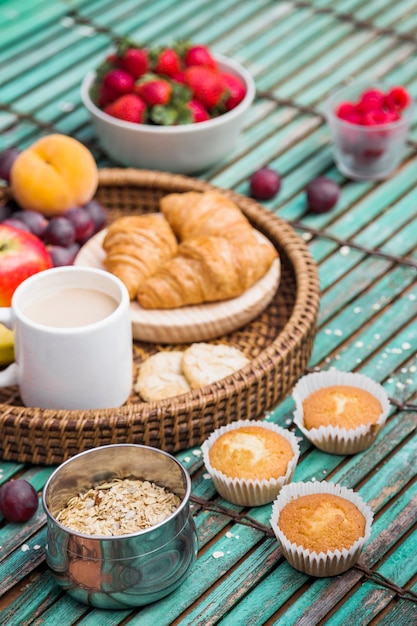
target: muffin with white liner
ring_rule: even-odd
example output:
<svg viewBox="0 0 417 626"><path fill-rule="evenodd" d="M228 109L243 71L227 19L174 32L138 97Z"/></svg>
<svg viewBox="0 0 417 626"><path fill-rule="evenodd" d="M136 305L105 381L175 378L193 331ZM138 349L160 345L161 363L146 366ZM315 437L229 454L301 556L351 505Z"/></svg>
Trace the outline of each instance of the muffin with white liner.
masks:
<svg viewBox="0 0 417 626"><path fill-rule="evenodd" d="M309 374L301 378L293 389L293 398L295 402L294 422L303 434L319 449L334 454L355 454L368 448L376 438L387 418L390 408L388 396L382 386L363 374L331 370Z"/></svg>
<svg viewBox="0 0 417 626"><path fill-rule="evenodd" d="M294 568L306 574L318 577L323 577L339 575L353 566L357 561L370 535L373 518L373 514L370 508L356 492L341 485L325 481L319 482L292 483L283 487L273 504L270 524L281 546L284 556Z"/></svg>
<svg viewBox="0 0 417 626"><path fill-rule="evenodd" d="M228 501L243 506L258 506L273 502L283 485L291 481L300 453L297 439L293 433L272 423L264 422L253 422L249 420L240 420L215 430L203 444L202 449L205 465L219 494Z"/></svg>

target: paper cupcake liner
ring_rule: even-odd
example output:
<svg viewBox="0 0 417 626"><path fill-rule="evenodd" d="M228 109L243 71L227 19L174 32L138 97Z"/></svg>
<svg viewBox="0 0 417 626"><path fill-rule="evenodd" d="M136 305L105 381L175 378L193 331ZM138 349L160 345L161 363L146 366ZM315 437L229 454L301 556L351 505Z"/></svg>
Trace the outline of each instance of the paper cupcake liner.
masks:
<svg viewBox="0 0 417 626"><path fill-rule="evenodd" d="M291 432L272 423L262 422L256 422L249 420L239 420L222 427L214 431L201 447L206 468L214 483L216 490L223 498L232 503L243 506L260 506L271 502L276 498L282 487L291 481L300 455L300 451L296 436ZM286 439L290 444L294 454L287 467L286 475L259 480L255 479L231 478L212 467L209 457L209 451L214 442L224 433L245 426L261 426L277 433Z"/></svg>
<svg viewBox="0 0 417 626"><path fill-rule="evenodd" d="M344 455L354 454L363 451L372 444L386 421L390 408L388 396L382 386L363 374L331 370L309 374L299 379L293 390L293 398L296 404L296 409L294 413L294 422L305 437L309 440L318 448L329 453ZM318 428L307 429L304 424L304 416L302 404L303 400L319 389L337 385L343 385L360 388L372 394L381 403L382 411L376 423L362 425L354 429L348 429L332 426L322 426Z"/></svg>
<svg viewBox="0 0 417 626"><path fill-rule="evenodd" d="M373 519L373 512L357 493L336 483L322 481L320 482L306 482L292 483L283 487L273 504L270 524L282 549L284 557L296 569L306 574L317 577L325 577L339 575L353 566L357 561L364 547L370 536ZM337 550L317 553L304 548L296 543L291 543L279 527L279 520L280 512L287 503L301 496L319 493L333 494L344 498L354 504L363 515L366 521L364 536L360 538L348 549Z"/></svg>

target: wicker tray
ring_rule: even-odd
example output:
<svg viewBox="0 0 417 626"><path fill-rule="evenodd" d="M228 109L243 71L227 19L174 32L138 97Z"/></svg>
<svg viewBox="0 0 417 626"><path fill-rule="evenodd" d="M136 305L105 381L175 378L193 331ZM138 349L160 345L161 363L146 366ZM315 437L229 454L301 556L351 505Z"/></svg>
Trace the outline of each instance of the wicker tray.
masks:
<svg viewBox="0 0 417 626"><path fill-rule="evenodd" d="M6 460L49 465L59 463L79 452L94 447L115 443L141 443L173 452L200 444L217 427L239 419L257 419L287 396L305 368L311 353L319 304L319 284L316 266L306 246L289 225L253 200L222 189L223 193L235 201L254 226L274 243L281 257L282 273L278 291L268 308L253 321L242 328L219 339L242 349L252 360L248 366L223 380L176 398L152 403L144 403L133 393L124 407L116 409L78 411L48 410L22 406L17 387L0 389L0 457ZM100 182L96 197L109 209L110 221L126 213L154 212L158 210L159 199L167 193L193 190L202 191L215 188L209 183L179 175L132 169L103 169L100 173ZM134 342L134 368L149 354L168 347ZM172 349L184 349L173 344Z"/></svg>

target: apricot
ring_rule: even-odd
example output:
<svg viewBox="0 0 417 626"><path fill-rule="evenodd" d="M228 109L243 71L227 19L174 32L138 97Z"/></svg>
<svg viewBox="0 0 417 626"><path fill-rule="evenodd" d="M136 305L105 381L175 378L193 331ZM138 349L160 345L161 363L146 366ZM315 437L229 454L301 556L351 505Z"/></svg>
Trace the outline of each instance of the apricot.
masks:
<svg viewBox="0 0 417 626"><path fill-rule="evenodd" d="M51 134L40 139L19 154L12 165L10 177L11 188L15 199L22 209L38 211L48 217L61 214L67 209L77 206L82 206L91 200L97 188L98 182L98 171L96 163L92 154L84 145L77 140L68 136L59 134Z"/></svg>

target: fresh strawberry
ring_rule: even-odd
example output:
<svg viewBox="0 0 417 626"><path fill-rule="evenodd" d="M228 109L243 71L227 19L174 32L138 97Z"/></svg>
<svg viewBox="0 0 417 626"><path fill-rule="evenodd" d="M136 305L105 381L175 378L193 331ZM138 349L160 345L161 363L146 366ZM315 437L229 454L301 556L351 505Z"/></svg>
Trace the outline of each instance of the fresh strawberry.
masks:
<svg viewBox="0 0 417 626"><path fill-rule="evenodd" d="M148 51L144 48L136 48L132 47L127 49L119 59L120 66L125 70L131 74L134 78L138 78L144 75L149 70L149 64Z"/></svg>
<svg viewBox="0 0 417 626"><path fill-rule="evenodd" d="M205 66L217 70L217 64L211 53L207 47L203 45L192 45L186 52L184 56L184 63L186 67L195 66Z"/></svg>
<svg viewBox="0 0 417 626"><path fill-rule="evenodd" d="M145 75L142 79L135 84L134 92L144 100L147 105L151 106L168 104L171 98L172 92L172 85L166 80L157 76L149 75Z"/></svg>
<svg viewBox="0 0 417 626"><path fill-rule="evenodd" d="M227 111L228 111L234 108L242 101L246 94L246 84L234 75L222 71L221 75L226 86L229 92L228 97L225 103L225 107Z"/></svg>
<svg viewBox="0 0 417 626"><path fill-rule="evenodd" d="M137 123L144 123L146 120L146 116L147 108L145 102L140 97L135 94L126 94L109 104L104 108L104 112L112 116L125 121Z"/></svg>
<svg viewBox="0 0 417 626"><path fill-rule="evenodd" d="M176 51L171 48L167 48L157 52L154 56L153 71L158 74L162 74L167 76L171 76L182 70L181 69L181 63L180 58Z"/></svg>
<svg viewBox="0 0 417 626"><path fill-rule="evenodd" d="M183 84L185 84L185 75L183 70L176 72L171 75L170 78L178 83Z"/></svg>
<svg viewBox="0 0 417 626"><path fill-rule="evenodd" d="M116 100L119 96L133 92L134 84L134 78L127 72L121 69L112 69L104 76L99 89L99 105L102 107Z"/></svg>
<svg viewBox="0 0 417 626"><path fill-rule="evenodd" d="M227 88L221 75L217 72L209 68L202 66L192 66L185 69L185 81L192 91L194 98L200 102L209 112L216 108L221 107L227 97Z"/></svg>
<svg viewBox="0 0 417 626"><path fill-rule="evenodd" d="M192 100L184 106L191 112L191 117L188 123L197 123L209 120L210 118L209 114L202 104L196 100Z"/></svg>
<svg viewBox="0 0 417 626"><path fill-rule="evenodd" d="M115 53L111 53L106 57L106 61L111 64L116 66L118 63L118 57Z"/></svg>

